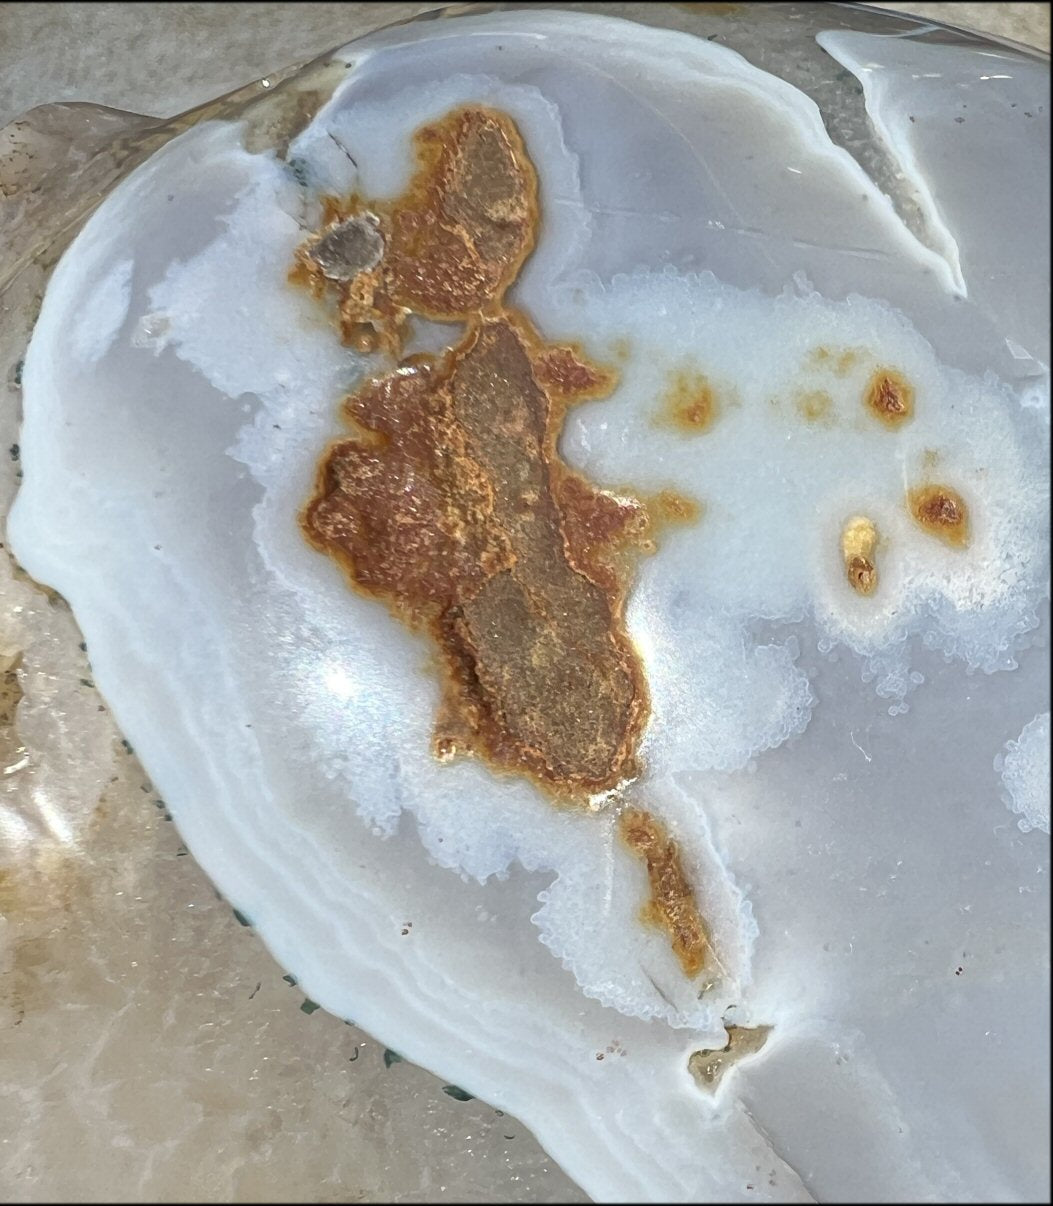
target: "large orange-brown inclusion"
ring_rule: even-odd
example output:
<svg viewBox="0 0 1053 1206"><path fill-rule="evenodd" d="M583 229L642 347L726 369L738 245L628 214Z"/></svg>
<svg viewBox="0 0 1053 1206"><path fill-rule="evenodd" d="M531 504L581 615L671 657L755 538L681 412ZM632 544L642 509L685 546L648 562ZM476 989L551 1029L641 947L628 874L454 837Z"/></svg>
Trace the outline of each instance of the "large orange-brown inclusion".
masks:
<svg viewBox="0 0 1053 1206"><path fill-rule="evenodd" d="M599 491L561 462L556 445L568 404L609 393L615 378L572 347L545 345L524 316L503 305L503 297L535 243L538 220L536 175L514 124L502 113L470 105L417 133L418 168L406 194L395 202L368 206L358 198L329 205L326 228L300 250L298 274L318 292L335 292L346 342L400 352L408 316L463 322L463 334L443 357L410 356L398 368L364 385L344 402L354 435L329 447L301 524L312 543L341 562L357 588L384 601L407 625L430 633L443 657L444 698L435 733L436 754L474 753L500 769L528 775L557 797L575 804L615 788L639 773L637 749L649 706L642 665L624 627L623 608L634 552L646 544L650 521L643 503ZM681 957L686 931L681 923L671 938L688 975L702 967L699 951ZM655 902L656 916L682 917L682 902Z"/></svg>

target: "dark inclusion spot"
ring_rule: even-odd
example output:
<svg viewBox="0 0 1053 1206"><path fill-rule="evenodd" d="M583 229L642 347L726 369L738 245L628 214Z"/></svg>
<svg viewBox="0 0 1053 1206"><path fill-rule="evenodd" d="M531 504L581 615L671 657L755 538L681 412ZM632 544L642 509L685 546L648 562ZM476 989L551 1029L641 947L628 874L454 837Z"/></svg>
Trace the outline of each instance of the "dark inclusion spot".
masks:
<svg viewBox="0 0 1053 1206"><path fill-rule="evenodd" d="M474 1095L455 1085L446 1085L442 1087L444 1093L454 1099L463 1102L474 1100Z"/></svg>
<svg viewBox="0 0 1053 1206"><path fill-rule="evenodd" d="M374 218L364 214L333 225L309 246L307 253L313 262L328 279L335 282L347 282L376 266L383 256L384 242Z"/></svg>

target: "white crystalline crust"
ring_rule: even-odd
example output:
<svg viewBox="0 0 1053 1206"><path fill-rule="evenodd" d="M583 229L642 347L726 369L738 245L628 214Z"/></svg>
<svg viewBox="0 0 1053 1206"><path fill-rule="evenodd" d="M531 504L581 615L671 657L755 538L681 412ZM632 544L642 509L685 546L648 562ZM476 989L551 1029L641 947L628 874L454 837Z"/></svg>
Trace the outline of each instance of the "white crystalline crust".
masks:
<svg viewBox="0 0 1053 1206"><path fill-rule="evenodd" d="M996 760L996 767L1000 772L1007 804L1014 813L1019 815L1018 825L1024 833L1037 829L1049 835L1050 829L1050 712L1044 712L1025 725L1017 739L1007 742L1004 751Z"/></svg>
<svg viewBox="0 0 1053 1206"><path fill-rule="evenodd" d="M974 379L939 365L926 342L887 306L855 296L834 306L815 295L770 297L730 291L708 276L619 276L605 287L566 288L556 309L556 329L589 332L589 346L600 351L629 336L634 350L613 398L578 409L570 419L563 444L571 461L603 484L684 490L707 508L702 522L671 540L667 551L647 566L629 612L633 630L642 644L685 627L666 614L673 605L695 626L699 617L727 616L744 625L754 618L789 620L807 611L814 616L821 640L844 643L880 671L876 690L895 699L910 690L905 637L921 631L926 644L987 672L1013 663L1015 637L1035 626L1046 561L1042 522L1048 506L1042 447L1021 435L1012 394L992 378ZM953 486L964 497L972 517L970 545L966 551L945 545L914 523L906 501L907 489L933 481ZM678 370L706 374L720 411L711 431L694 439L656 425L668 380ZM838 553L841 528L855 514L868 516L877 526L880 591L866 598L851 590ZM896 432L887 432L864 404L868 380L884 367L894 369L914 385L916 418ZM700 676L710 656L705 634L682 650L675 635L670 642L670 663L698 652ZM699 695L716 700L735 678L714 658L712 682L699 682ZM819 398L826 410L819 420L803 420L800 407ZM846 352L851 366L837 369L833 363ZM780 738L795 728L790 720L780 723ZM757 749L778 743L764 736ZM742 694L755 700L755 684Z"/></svg>
<svg viewBox="0 0 1053 1206"><path fill-rule="evenodd" d="M837 794L872 755L853 737L808 746L824 700L820 679L855 706L861 671L899 710L917 682L915 638L955 659L956 667L1004 667L1048 584L1039 417L993 377L949 369L946 339L977 316L955 295L952 278L900 226L844 152L834 152L809 101L721 48L651 33L623 41L624 26L603 19L507 14L459 26L469 37L397 32L357 66L289 156L248 154L235 126L205 125L171 143L105 201L55 272L25 365L27 481L12 516L12 539L30 572L63 590L89 637L96 679L207 871L315 997L454 1081L479 1089L538 1129L543 1142L596 1198L806 1200L810 1189L781 1161L750 1117L769 1108L701 1098L685 1071L695 1046L723 1045L724 1019L776 1025L755 1077L778 1075L820 1039L852 1029L880 995L877 1047L852 1039L852 1068L807 1060L813 1096L833 1090L833 1076L850 1105L838 1111L888 1166L902 1167L908 1195L942 1196L953 1177L930 1110L888 1105L897 1048L916 1001L871 970L901 959L918 917L940 912L946 885L937 867L949 821L941 807L913 809L879 827L869 799ZM317 191L354 188L392 196L406 183L411 132L464 99L506 109L519 124L542 181L543 238L515 289L515 300L549 338L575 338L622 373L613 397L572 413L563 452L602 484L629 491L677 488L702 503L699 524L665 533L657 554L643 562L627 620L646 663L655 716L645 738L646 779L633 789L680 843L725 972L701 1001L684 981L661 934L639 925L643 867L614 840L611 819L554 809L525 783L465 761L438 766L429 753L437 690L424 644L304 543L295 521L327 441L341 434L337 403L365 371L383 367L341 348L324 308L286 282L294 250L317 217ZM974 527L968 550L951 549L914 528L903 493L934 454L941 476L967 499ZM718 401L716 424L688 439L653 423L671 373L698 371ZM866 511L880 532L880 591L857 597L843 578L837 536L846 517ZM916 419L896 433L883 430L859 402L869 372L894 367L916 386ZM901 829L912 833L909 861L919 870L870 879L875 856L850 874L841 867ZM1012 1177L1003 1158L953 1142L958 1166L997 1197ZM66 337L114 263L131 294L73 340ZM786 763L803 758L790 803L770 787L764 807L749 793L777 749ZM853 911L864 890L880 898L903 876L915 893L899 913ZM826 391L829 423L801 421L800 393ZM906 1118L926 1134L927 1159L905 1159ZM814 357L820 347L854 353L841 375ZM756 140L756 155L728 142L732 119ZM849 651L838 668L800 648ZM905 719L866 714L878 736ZM804 268L823 296L790 284ZM770 166L785 153L801 178Z"/></svg>

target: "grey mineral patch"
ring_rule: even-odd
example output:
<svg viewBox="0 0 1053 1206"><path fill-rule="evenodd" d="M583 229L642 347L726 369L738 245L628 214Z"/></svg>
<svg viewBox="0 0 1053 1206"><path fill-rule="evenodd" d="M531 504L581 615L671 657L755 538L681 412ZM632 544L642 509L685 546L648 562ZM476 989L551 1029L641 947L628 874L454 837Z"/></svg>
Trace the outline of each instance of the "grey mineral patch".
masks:
<svg viewBox="0 0 1053 1206"><path fill-rule="evenodd" d="M363 214L339 223L328 230L310 246L307 254L318 266L326 277L334 281L349 281L359 274L376 266L382 258L384 243L373 215Z"/></svg>

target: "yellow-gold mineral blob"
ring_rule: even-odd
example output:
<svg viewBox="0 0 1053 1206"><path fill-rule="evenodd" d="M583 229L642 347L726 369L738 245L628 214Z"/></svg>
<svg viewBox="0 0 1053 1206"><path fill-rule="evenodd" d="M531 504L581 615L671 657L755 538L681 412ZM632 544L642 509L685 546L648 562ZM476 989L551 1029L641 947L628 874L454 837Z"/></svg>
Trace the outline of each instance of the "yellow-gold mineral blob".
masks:
<svg viewBox="0 0 1053 1206"><path fill-rule="evenodd" d="M845 522L841 536L841 551L848 582L856 592L862 595L872 595L877 588L878 578L875 560L875 549L879 538L874 522L864 516L854 516Z"/></svg>

